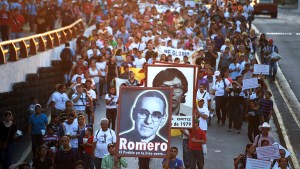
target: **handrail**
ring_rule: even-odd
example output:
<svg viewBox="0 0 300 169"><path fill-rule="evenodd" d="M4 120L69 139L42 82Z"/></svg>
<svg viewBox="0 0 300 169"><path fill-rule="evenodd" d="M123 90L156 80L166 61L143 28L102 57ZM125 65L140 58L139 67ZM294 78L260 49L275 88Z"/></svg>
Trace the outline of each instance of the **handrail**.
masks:
<svg viewBox="0 0 300 169"><path fill-rule="evenodd" d="M75 38L79 35L81 30L86 28L85 27L82 19L79 19L70 25L65 27L50 31L47 32L26 37L8 41L0 42L0 65L3 64L7 63L7 61L18 61L20 57L21 58L28 58L30 54L31 55L35 55L39 52L42 52L60 45Z"/></svg>

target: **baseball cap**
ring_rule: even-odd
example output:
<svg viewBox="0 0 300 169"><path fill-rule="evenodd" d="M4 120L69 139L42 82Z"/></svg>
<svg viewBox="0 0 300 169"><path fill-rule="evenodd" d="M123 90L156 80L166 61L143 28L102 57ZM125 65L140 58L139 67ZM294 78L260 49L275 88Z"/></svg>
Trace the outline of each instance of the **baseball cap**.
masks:
<svg viewBox="0 0 300 169"><path fill-rule="evenodd" d="M220 76L221 72L220 74L220 71L215 71L214 74L216 76Z"/></svg>
<svg viewBox="0 0 300 169"><path fill-rule="evenodd" d="M109 143L107 146L108 150L110 147L114 147L116 146L112 143Z"/></svg>

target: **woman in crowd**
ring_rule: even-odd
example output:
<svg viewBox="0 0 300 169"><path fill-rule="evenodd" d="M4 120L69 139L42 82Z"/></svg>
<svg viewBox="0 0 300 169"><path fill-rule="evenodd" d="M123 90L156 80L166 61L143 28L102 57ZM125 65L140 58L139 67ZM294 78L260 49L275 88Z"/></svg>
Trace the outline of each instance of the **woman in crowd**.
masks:
<svg viewBox="0 0 300 169"><path fill-rule="evenodd" d="M31 136L32 144L32 151L34 156L36 155L37 149L37 148L43 144L43 135L45 135L47 124L48 126L48 120L46 115L42 113L42 108L40 104L37 104L35 107L35 114L32 114L30 117L29 128L29 132Z"/></svg>
<svg viewBox="0 0 300 169"><path fill-rule="evenodd" d="M57 169L71 169L75 168L76 161L80 159L78 151L70 146L70 139L68 136L64 136L61 138L61 142L62 148L56 152L54 160L54 168Z"/></svg>
<svg viewBox="0 0 300 169"><path fill-rule="evenodd" d="M100 83L101 72L96 66L96 60L93 59L91 62L89 70L89 77L92 78L95 84L95 88L97 93L99 93Z"/></svg>
<svg viewBox="0 0 300 169"><path fill-rule="evenodd" d="M46 146L43 145L41 146L37 149L37 154L36 158L34 158L32 166L32 169L53 169L53 165L52 161L47 155L47 151L48 151Z"/></svg>
<svg viewBox="0 0 300 169"><path fill-rule="evenodd" d="M14 140L17 136L16 135L17 127L15 123L13 121L13 116L11 111L6 111L4 114L4 118L2 122L0 124L0 154L4 156L2 158L1 156L2 169L8 169L8 167L12 164L12 160L13 144Z"/></svg>
<svg viewBox="0 0 300 169"><path fill-rule="evenodd" d="M235 157L234 164L235 168L238 169L244 169L246 168L247 158L250 158L257 159L257 157L255 153L255 147L254 145L250 143L251 144L247 144L245 149L245 153L244 154L240 154L236 159Z"/></svg>
<svg viewBox="0 0 300 169"><path fill-rule="evenodd" d="M259 132L258 128L262 118L261 119L261 115L258 104L254 99L249 101L248 114L247 113L248 121L248 138L251 143L254 143L254 139L259 133Z"/></svg>
<svg viewBox="0 0 300 169"><path fill-rule="evenodd" d="M109 93L105 95L106 105L106 117L109 121L109 127L111 123L111 129L114 130L115 130L115 123L117 115L117 111L118 97L116 94L116 89L113 85L111 88L110 86Z"/></svg>
<svg viewBox="0 0 300 169"><path fill-rule="evenodd" d="M110 57L109 60L108 64L107 62L106 72L107 78L106 76L107 80L106 78L107 84L107 88L109 89L111 85L112 80L116 77L118 77L118 67L116 63L116 58L114 57Z"/></svg>
<svg viewBox="0 0 300 169"><path fill-rule="evenodd" d="M107 64L104 57L102 55L99 60L100 61L96 63L96 65L97 69L101 72L100 76L99 87L99 94L100 98L102 97L103 93L104 90L106 93L105 85L106 87L106 77L107 73L106 75Z"/></svg>
<svg viewBox="0 0 300 169"><path fill-rule="evenodd" d="M79 134L78 140L79 150L80 155L82 155L83 149L83 145L82 147L83 141L83 139L85 135L85 131L87 127L88 127L90 126L86 124L84 115L80 114L80 116L79 114L77 118L78 122L78 126Z"/></svg>

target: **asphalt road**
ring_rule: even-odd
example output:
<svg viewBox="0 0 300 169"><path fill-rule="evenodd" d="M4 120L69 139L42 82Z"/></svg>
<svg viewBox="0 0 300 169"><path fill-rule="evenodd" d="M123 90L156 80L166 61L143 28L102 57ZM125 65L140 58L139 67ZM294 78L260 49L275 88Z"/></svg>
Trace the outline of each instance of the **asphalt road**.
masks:
<svg viewBox="0 0 300 169"><path fill-rule="evenodd" d="M266 33L268 38L272 38L274 40L274 44L278 47L279 53L282 57L279 63L280 68L282 69L283 73L288 81L290 86L298 99L299 101L300 95L300 83L299 79L300 61L300 24L299 15L292 13L288 13L288 11L279 10L278 19L272 19L268 16L256 16L253 24L256 26L261 33Z"/></svg>

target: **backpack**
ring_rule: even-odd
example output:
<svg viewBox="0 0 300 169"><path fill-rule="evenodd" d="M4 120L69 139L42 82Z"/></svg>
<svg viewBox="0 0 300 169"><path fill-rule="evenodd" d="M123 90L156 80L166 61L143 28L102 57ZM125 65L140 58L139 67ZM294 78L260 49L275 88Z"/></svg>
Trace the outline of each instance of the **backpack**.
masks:
<svg viewBox="0 0 300 169"><path fill-rule="evenodd" d="M72 60L72 54L71 49L67 48L64 48L60 54L60 57L63 62L71 62Z"/></svg>

